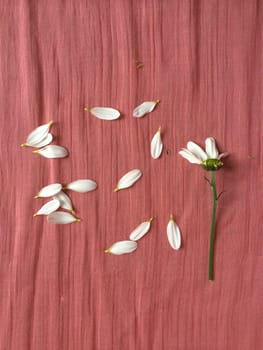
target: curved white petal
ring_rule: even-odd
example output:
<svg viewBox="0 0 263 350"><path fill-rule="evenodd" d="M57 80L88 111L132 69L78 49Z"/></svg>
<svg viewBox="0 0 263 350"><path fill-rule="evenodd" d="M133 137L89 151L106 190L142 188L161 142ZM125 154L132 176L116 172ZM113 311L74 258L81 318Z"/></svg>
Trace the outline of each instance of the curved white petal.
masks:
<svg viewBox="0 0 263 350"><path fill-rule="evenodd" d="M46 158L65 158L68 154L68 152L66 148L61 146L55 145L49 145L45 147L38 150L33 151L33 153L37 153Z"/></svg>
<svg viewBox="0 0 263 350"><path fill-rule="evenodd" d="M212 137L208 137L205 141L206 148L206 152L208 156L208 158L215 159L217 159L219 154L217 149L215 139Z"/></svg>
<svg viewBox="0 0 263 350"><path fill-rule="evenodd" d="M107 120L114 120L119 118L120 116L120 112L116 109L109 107L94 107L90 109L84 109L88 111L92 114L92 115L100 119Z"/></svg>
<svg viewBox="0 0 263 350"><path fill-rule="evenodd" d="M188 160L190 163L197 164L201 164L202 162L202 160L196 157L196 156L186 149L182 149L182 150L178 152L181 156Z"/></svg>
<svg viewBox="0 0 263 350"><path fill-rule="evenodd" d="M117 185L115 189L113 190L116 192L122 189L128 188L132 186L133 184L139 180L142 175L142 172L138 169L133 169L127 173L119 180Z"/></svg>
<svg viewBox="0 0 263 350"><path fill-rule="evenodd" d="M42 206L34 215L34 216L43 215L47 215L55 211L59 208L60 204L60 203L57 199L53 199Z"/></svg>
<svg viewBox="0 0 263 350"><path fill-rule="evenodd" d="M45 146L52 142L53 138L52 134L50 133L48 133L46 137L39 143L35 144L34 148L35 147L40 148Z"/></svg>
<svg viewBox="0 0 263 350"><path fill-rule="evenodd" d="M218 157L219 160L228 156L229 156L229 153L227 152L223 152L225 153L221 153Z"/></svg>
<svg viewBox="0 0 263 350"><path fill-rule="evenodd" d="M174 222L173 217L171 214L169 222L167 226L167 234L168 240L170 244L173 249L177 250L180 248L181 244L181 237L180 230L177 224Z"/></svg>
<svg viewBox="0 0 263 350"><path fill-rule="evenodd" d="M44 198L53 196L60 192L62 189L62 185L58 183L54 183L46 186L41 189L35 197L36 198L40 198L40 197Z"/></svg>
<svg viewBox="0 0 263 350"><path fill-rule="evenodd" d="M60 207L67 210L71 211L73 214L74 212L71 200L67 194L62 191L59 192L59 193L52 197L60 202Z"/></svg>
<svg viewBox="0 0 263 350"><path fill-rule="evenodd" d="M187 149L192 153L198 158L202 160L203 161L207 159L208 158L207 155L201 147L195 143L191 141L190 140L187 144Z"/></svg>
<svg viewBox="0 0 263 350"><path fill-rule="evenodd" d="M142 238L150 229L152 220L154 219L150 218L149 220L142 223L134 229L131 233L129 237L131 241L136 241Z"/></svg>
<svg viewBox="0 0 263 350"><path fill-rule="evenodd" d="M144 116L144 115L153 111L155 107L160 101L161 100L156 100L154 101L147 101L142 103L133 110L133 117L135 117L139 118Z"/></svg>
<svg viewBox="0 0 263 350"><path fill-rule="evenodd" d="M50 121L49 123L42 125L33 130L28 136L26 142L20 146L27 146L36 147L37 144L43 141L47 136L49 132L50 128L53 123L53 121Z"/></svg>
<svg viewBox="0 0 263 350"><path fill-rule="evenodd" d="M80 221L80 219L75 217L71 214L66 212L59 211L55 211L47 216L47 218L48 222L56 224L67 224Z"/></svg>
<svg viewBox="0 0 263 350"><path fill-rule="evenodd" d="M124 254L131 253L137 249L137 242L133 241L126 240L124 241L120 241L115 243L109 248L105 250L106 253L110 253L116 255L120 255Z"/></svg>
<svg viewBox="0 0 263 350"><path fill-rule="evenodd" d="M95 190L97 188L97 184L95 181L88 179L79 179L68 184L63 188L66 189L67 189L82 193L83 193Z"/></svg>
<svg viewBox="0 0 263 350"><path fill-rule="evenodd" d="M157 159L159 158L161 154L163 149L163 145L161 137L161 129L160 127L153 137L151 143L151 154L152 158Z"/></svg>

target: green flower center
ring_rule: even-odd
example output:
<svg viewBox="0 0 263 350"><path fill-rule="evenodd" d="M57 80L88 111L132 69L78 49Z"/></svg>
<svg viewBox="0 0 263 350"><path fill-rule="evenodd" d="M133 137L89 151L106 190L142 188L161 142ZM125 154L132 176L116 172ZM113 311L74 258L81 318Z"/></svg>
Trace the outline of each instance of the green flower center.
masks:
<svg viewBox="0 0 263 350"><path fill-rule="evenodd" d="M218 170L223 166L223 162L221 160L217 159L208 159L204 161L200 164L203 168L204 169L208 171L214 171Z"/></svg>

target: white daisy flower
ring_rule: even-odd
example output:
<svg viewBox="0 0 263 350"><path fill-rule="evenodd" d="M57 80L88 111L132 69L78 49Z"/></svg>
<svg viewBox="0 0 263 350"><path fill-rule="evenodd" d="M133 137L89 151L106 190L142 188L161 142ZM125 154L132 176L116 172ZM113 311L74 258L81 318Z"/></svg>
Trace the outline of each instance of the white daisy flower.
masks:
<svg viewBox="0 0 263 350"><path fill-rule="evenodd" d="M187 144L187 148L184 148L178 153L183 157L189 161L190 163L197 164L201 165L205 170L214 170L214 171L219 169L223 166L223 162L220 160L228 154L224 153L219 154L214 137L208 137L205 141L205 152L201 147L195 143L190 140Z"/></svg>

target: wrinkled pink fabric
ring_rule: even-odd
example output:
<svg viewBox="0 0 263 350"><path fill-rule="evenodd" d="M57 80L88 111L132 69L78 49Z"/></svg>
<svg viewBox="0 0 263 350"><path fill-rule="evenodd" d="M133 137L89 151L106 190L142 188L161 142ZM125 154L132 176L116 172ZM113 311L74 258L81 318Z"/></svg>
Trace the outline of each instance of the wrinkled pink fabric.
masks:
<svg viewBox="0 0 263 350"><path fill-rule="evenodd" d="M0 4L1 26L0 36L1 180L0 293L0 350L9 350L242 350L263 349L263 291L262 177L263 47L262 37L263 2L254 0L173 0L96 0L48 0L44 1L4 0ZM177 153L190 139L203 146L206 136L214 136L221 151L230 152L223 169L217 173L218 191L225 191L219 199L215 253L214 283L207 280L209 232L211 209L211 191L205 179L205 171L180 157ZM83 177L97 180L98 190L86 194L70 193L80 223L59 226L48 223L45 218L32 216L47 200L33 198L40 188L52 182L67 183ZM34 128L51 120L55 121L52 131L55 143L67 147L70 153L67 159L45 159L20 145ZM117 256L105 254L103 250L116 241L128 239L133 228L153 215L152 230L139 242L137 251L128 255ZM181 229L183 245L180 251L171 250L165 231L171 213ZM84 111L84 107L111 106L122 111L122 117L115 121L102 121ZM121 176L133 168L140 168L144 176L131 188L114 194L113 189ZM155 111L141 119L132 118L132 110L142 101L161 99ZM150 155L150 140L161 125L164 151L160 159L154 161ZM143 67L136 69L136 61L143 63Z"/></svg>

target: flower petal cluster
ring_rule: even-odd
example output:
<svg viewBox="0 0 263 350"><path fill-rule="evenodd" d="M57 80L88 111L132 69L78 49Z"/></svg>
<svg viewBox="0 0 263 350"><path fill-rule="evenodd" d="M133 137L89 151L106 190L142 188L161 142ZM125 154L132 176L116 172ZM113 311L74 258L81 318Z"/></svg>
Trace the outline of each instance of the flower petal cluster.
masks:
<svg viewBox="0 0 263 350"><path fill-rule="evenodd" d="M36 150L32 152L40 155L46 158L64 158L68 156L68 150L64 147L56 145L48 145L53 141L53 137L50 132L50 128L54 123L55 122L51 121L46 124L39 126L32 131L28 136L25 143L21 144L22 147L30 147L39 148Z"/></svg>
<svg viewBox="0 0 263 350"><path fill-rule="evenodd" d="M136 250L138 245L137 241L139 240L147 234L151 227L151 223L153 219L152 217L148 220L143 222L134 229L131 233L129 237L129 240L120 241L116 242L110 247L105 250L105 253L109 253L115 255L119 255L131 253Z"/></svg>
<svg viewBox="0 0 263 350"><path fill-rule="evenodd" d="M53 124L53 121L51 121L46 124L40 126L33 130L28 136L25 143L21 144L22 147L42 147L46 145L52 141L52 135L49 132L50 128Z"/></svg>
<svg viewBox="0 0 263 350"><path fill-rule="evenodd" d="M34 198L44 198L53 197L53 200L46 203L34 214L34 216L47 215L47 221L56 224L67 224L80 221L80 219L74 216L75 212L73 208L71 200L67 194L62 190L71 190L76 192L83 193L95 190L97 188L97 184L95 181L88 179L80 179L71 182L64 186L60 183L56 183L50 184L44 187L36 194ZM70 213L63 211L57 211L60 207L71 212Z"/></svg>

